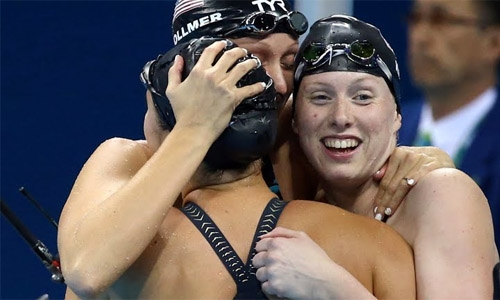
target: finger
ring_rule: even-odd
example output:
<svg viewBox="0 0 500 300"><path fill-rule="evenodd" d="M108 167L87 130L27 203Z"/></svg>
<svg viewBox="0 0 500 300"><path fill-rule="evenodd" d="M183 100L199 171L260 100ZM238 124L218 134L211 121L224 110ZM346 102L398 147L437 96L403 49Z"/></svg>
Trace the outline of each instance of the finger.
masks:
<svg viewBox="0 0 500 300"><path fill-rule="evenodd" d="M374 215L376 219L381 220L384 213L385 206L388 201L386 198L388 194L389 186L392 177L398 168L398 164L399 160L393 158L396 154L397 148L395 151L389 158L381 170L383 172L383 176L380 180L380 182L378 190L374 200Z"/></svg>
<svg viewBox="0 0 500 300"><path fill-rule="evenodd" d="M400 178L399 182L399 187L395 189L393 195L389 199L384 209L384 215L388 216L392 215L399 207L413 187L414 187L419 180L427 172L422 172L422 168L420 163L416 163L411 170L403 170L402 172L408 175L404 176L404 175L400 176L396 175L394 179Z"/></svg>
<svg viewBox="0 0 500 300"><path fill-rule="evenodd" d="M422 162L423 155L412 155L411 151L405 151L403 155L398 156L398 160L397 169L393 164L394 170L391 170L391 178L387 178L390 182L384 184L384 188L380 189L376 197L376 201L380 200L377 205L378 209L377 213L381 213L382 215L389 216L393 214L397 210L399 206L413 186L409 185L406 178L415 178L411 176L416 176L416 170L422 167L423 161Z"/></svg>
<svg viewBox="0 0 500 300"><path fill-rule="evenodd" d="M246 56L248 53L246 49L238 47L225 51L219 59L213 66L216 71L216 72L221 73L221 74L230 72L230 70L232 70L235 65L239 65L238 61Z"/></svg>
<svg viewBox="0 0 500 300"><path fill-rule="evenodd" d="M269 249L269 244L271 243L272 239L266 238L267 239L262 239L256 243L256 244L255 248L257 252L266 251Z"/></svg>
<svg viewBox="0 0 500 300"><path fill-rule="evenodd" d="M236 96L234 100L235 100L235 107L241 103L244 99L252 97L264 91L267 85L263 82L259 82L257 83L239 88L235 91Z"/></svg>
<svg viewBox="0 0 500 300"><path fill-rule="evenodd" d="M275 228L270 232L260 236L261 239L270 238L275 238L279 237L290 238L298 237L300 233L297 231L281 227L280 228L279 226Z"/></svg>
<svg viewBox="0 0 500 300"><path fill-rule="evenodd" d="M172 89L177 86L182 82L182 73L184 65L184 61L182 57L180 55L176 55L174 59L174 62L170 68L168 72L168 82L167 89Z"/></svg>
<svg viewBox="0 0 500 300"><path fill-rule="evenodd" d="M252 262L253 266L257 268L261 268L261 267L265 266L265 263L267 255L267 251L262 251L264 252L259 252L253 257Z"/></svg>
<svg viewBox="0 0 500 300"><path fill-rule="evenodd" d="M268 273L266 268L264 267L259 267L256 272L256 278L261 282L266 282L268 279Z"/></svg>
<svg viewBox="0 0 500 300"><path fill-rule="evenodd" d="M238 62L229 72L228 70L227 76L224 81L226 82L228 86L236 86L238 82L239 81L247 74L252 70L256 68L261 64L259 59L255 58L256 59L248 59L242 62Z"/></svg>
<svg viewBox="0 0 500 300"><path fill-rule="evenodd" d="M262 282L261 287L262 290L268 299L285 299L278 295L276 290L273 286L269 281L264 281L266 282Z"/></svg>
<svg viewBox="0 0 500 300"><path fill-rule="evenodd" d="M387 169L387 161L373 176L374 180L378 181L382 180L384 176Z"/></svg>
<svg viewBox="0 0 500 300"><path fill-rule="evenodd" d="M210 68L212 67L216 57L227 45L227 43L224 39L224 41L218 41L213 43L209 46L204 49L201 55L193 69L197 68L201 68L205 69Z"/></svg>
<svg viewBox="0 0 500 300"><path fill-rule="evenodd" d="M386 168L385 173L383 177L380 182L380 184L374 203L375 203L374 214L376 219L380 220L385 214L389 204L392 200L393 193L400 187L400 180L406 175L402 169L404 169L404 164L407 163L408 157L408 151L406 151L396 148L388 160L386 164Z"/></svg>

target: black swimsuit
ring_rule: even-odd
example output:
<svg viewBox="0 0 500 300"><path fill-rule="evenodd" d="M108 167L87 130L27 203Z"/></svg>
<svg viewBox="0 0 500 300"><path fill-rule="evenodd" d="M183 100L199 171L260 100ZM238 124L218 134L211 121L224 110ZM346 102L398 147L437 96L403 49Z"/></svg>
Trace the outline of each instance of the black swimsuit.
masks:
<svg viewBox="0 0 500 300"><path fill-rule="evenodd" d="M182 209L184 213L200 231L210 244L233 278L237 286L237 293L234 299L267 299L261 289L261 285L255 276L256 270L252 264L252 259L256 253L255 246L260 236L271 231L276 225L281 213L287 202L276 198L270 200L262 214L255 233L248 257L247 263L245 266L230 244L216 225L206 213L197 205L191 202L187 203Z"/></svg>

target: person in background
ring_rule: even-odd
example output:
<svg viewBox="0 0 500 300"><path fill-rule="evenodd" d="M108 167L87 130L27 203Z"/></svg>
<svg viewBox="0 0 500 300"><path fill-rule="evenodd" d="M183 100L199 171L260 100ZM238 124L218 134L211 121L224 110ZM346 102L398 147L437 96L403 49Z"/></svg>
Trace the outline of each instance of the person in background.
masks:
<svg viewBox="0 0 500 300"><path fill-rule="evenodd" d="M376 27L350 16L333 15L313 23L299 50L296 60L293 127L299 138L301 146L314 169L318 172L324 191L325 202L363 216L370 216L374 199L379 187L370 174L381 166L396 146L398 133L402 120L399 110L399 73L397 60L393 50ZM424 175L408 194L396 212L391 212L385 222L402 235L412 247L415 261L417 296L423 299L491 299L493 294L492 270L499 257L495 246L491 214L487 200L476 183L462 171L452 168L441 168ZM317 290L322 290L326 299L334 299L343 288L337 282L335 264L306 234L283 228L278 228L262 237L257 246L258 253L254 259L254 265L258 267L257 276L266 292L289 298L313 298Z"/></svg>
<svg viewBox="0 0 500 300"><path fill-rule="evenodd" d="M500 54L500 0L415 0L408 18L409 27L408 46L409 68L413 82L424 93L422 98L402 103L403 124L399 134L400 145L432 145L444 150L452 157L457 168L471 176L481 188L488 200L493 217L497 247L500 247L500 135L500 87L499 76Z"/></svg>

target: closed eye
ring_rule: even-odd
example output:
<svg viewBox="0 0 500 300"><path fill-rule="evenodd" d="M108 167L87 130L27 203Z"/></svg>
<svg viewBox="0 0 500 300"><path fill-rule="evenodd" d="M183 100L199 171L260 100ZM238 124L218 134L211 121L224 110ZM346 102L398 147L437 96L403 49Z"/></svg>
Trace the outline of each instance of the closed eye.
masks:
<svg viewBox="0 0 500 300"><path fill-rule="evenodd" d="M327 102L332 98L326 94L320 93L314 93L314 94L310 96L310 100L314 103L319 104L323 104Z"/></svg>

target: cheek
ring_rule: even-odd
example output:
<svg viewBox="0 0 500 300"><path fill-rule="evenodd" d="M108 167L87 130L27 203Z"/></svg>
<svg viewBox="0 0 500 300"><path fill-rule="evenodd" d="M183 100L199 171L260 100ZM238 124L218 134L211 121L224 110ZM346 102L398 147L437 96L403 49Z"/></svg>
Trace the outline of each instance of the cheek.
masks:
<svg viewBox="0 0 500 300"><path fill-rule="evenodd" d="M296 114L294 121L294 130L302 139L306 139L315 135L320 132L320 128L322 123L323 123L325 118L320 114L316 111L308 110L302 107L299 114Z"/></svg>

